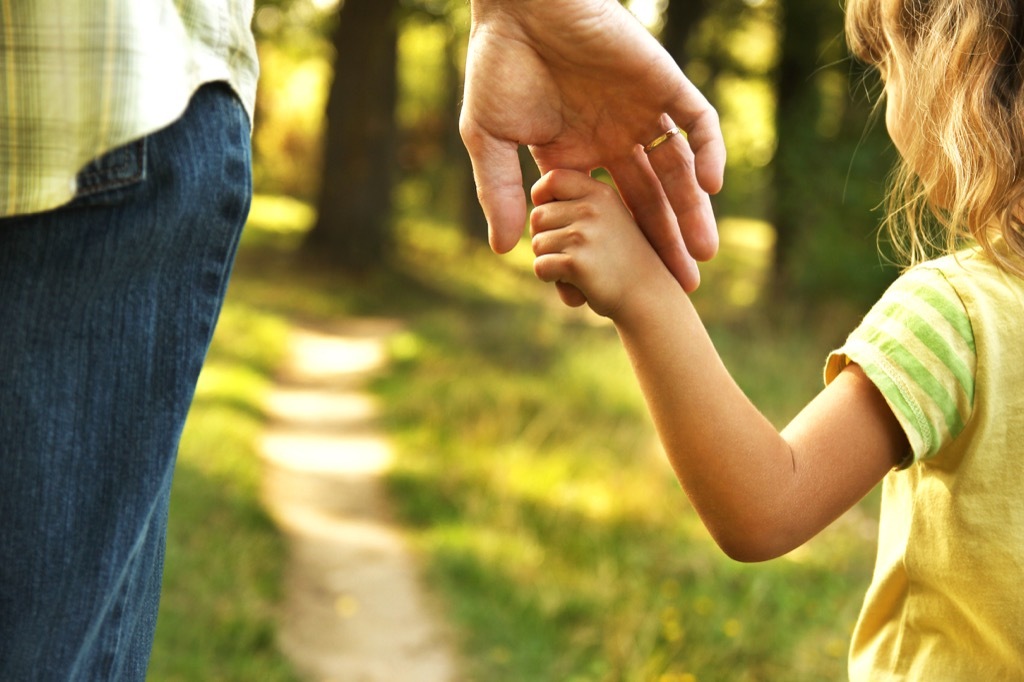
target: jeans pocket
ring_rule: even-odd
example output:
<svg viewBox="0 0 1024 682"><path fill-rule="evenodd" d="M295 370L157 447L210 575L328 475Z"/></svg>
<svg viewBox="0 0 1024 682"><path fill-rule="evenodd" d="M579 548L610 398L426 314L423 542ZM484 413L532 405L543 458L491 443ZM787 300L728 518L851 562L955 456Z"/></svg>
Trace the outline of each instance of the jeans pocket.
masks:
<svg viewBox="0 0 1024 682"><path fill-rule="evenodd" d="M76 179L78 188L72 206L91 206L112 205L122 202L134 189L142 184L146 177L147 153L147 138L141 138L110 151L87 164L78 174Z"/></svg>

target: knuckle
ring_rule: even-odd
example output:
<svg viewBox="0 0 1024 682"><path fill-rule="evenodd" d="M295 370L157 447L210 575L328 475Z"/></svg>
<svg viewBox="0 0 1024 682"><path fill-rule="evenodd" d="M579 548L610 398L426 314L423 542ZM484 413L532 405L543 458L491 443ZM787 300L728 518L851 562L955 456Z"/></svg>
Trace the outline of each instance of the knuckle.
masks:
<svg viewBox="0 0 1024 682"><path fill-rule="evenodd" d="M541 239L539 235L534 235L531 240L531 247L534 254L539 257L539 256L543 255L546 251L543 240Z"/></svg>
<svg viewBox="0 0 1024 682"><path fill-rule="evenodd" d="M542 205L532 209L529 222L530 225L531 235L535 236L544 230L546 212Z"/></svg>
<svg viewBox="0 0 1024 682"><path fill-rule="evenodd" d="M460 136L465 146L469 149L478 147L484 137L483 130L472 116L468 115L464 108L458 123Z"/></svg>
<svg viewBox="0 0 1024 682"><path fill-rule="evenodd" d="M565 239L567 247L578 247L584 245L587 241L585 233L577 226L573 226L565 230Z"/></svg>

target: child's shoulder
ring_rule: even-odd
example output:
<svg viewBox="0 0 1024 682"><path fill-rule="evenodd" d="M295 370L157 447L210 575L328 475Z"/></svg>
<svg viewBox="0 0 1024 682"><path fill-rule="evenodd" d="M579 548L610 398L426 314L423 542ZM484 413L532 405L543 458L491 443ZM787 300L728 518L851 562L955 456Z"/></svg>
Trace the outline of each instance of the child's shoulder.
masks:
<svg viewBox="0 0 1024 682"><path fill-rule="evenodd" d="M971 292L986 298L1003 298L1008 297L1020 305L1024 302L1024 278L1010 272L996 261L991 254L987 253L979 247L972 247L922 263L911 268L902 275L900 279L908 278L915 281L943 280L961 295Z"/></svg>
<svg viewBox="0 0 1024 682"><path fill-rule="evenodd" d="M945 301L944 313L948 318L953 313L971 327L971 337L984 336L988 347L1017 348L1021 339L1021 328L1018 321L1024 316L1024 279L1000 266L993 257L979 248L971 248L919 264L905 272L892 287L905 295L936 299L940 297Z"/></svg>

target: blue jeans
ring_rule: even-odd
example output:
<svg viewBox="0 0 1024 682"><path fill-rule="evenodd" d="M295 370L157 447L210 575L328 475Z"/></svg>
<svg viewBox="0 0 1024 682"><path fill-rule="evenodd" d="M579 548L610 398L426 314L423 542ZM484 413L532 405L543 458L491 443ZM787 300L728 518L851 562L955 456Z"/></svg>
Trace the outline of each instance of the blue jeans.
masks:
<svg viewBox="0 0 1024 682"><path fill-rule="evenodd" d="M198 90L182 118L167 128L100 158L81 172L77 199L55 211L0 220L0 681L144 680L151 648L160 594L170 486L180 435L217 318L251 196L249 126L243 107L224 84L211 84Z"/></svg>

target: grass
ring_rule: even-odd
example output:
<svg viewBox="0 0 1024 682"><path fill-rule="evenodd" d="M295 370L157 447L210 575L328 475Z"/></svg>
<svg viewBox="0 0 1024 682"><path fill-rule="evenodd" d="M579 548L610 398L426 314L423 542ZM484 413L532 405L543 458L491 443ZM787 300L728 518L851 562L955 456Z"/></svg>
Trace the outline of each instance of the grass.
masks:
<svg viewBox="0 0 1024 682"><path fill-rule="evenodd" d="M263 237L275 224L273 211L256 209L244 240L244 245L182 439L172 494L164 585L155 643L148 679L164 682L203 680L289 682L298 679L276 648L276 608L286 548L260 502L261 466L257 447L266 419L261 405L283 356L288 319L283 311L266 306L259 298L267 285L256 275L259 266L253 261Z"/></svg>
<svg viewBox="0 0 1024 682"><path fill-rule="evenodd" d="M260 402L282 357L284 333L293 319L326 320L354 314L401 316L408 325L391 343L392 367L376 386L399 457L389 484L400 513L458 632L467 680L646 682L842 679L850 631L872 568L876 500L870 499L801 550L768 564L747 566L726 559L709 539L664 462L615 330L586 310L567 310L531 273L528 246L500 259L443 224L414 219L402 222L395 271L357 281L296 265L291 255L312 215L300 205L261 198L257 204L184 440L173 496L166 585L150 679L295 680L295 674L276 650L274 618L285 548L260 505L256 441L265 421ZM758 307L771 233L760 222L723 220L723 255L705 269L705 284L695 298L717 345L745 390L777 424L787 420L820 386L820 362L852 321Z"/></svg>
<svg viewBox="0 0 1024 682"><path fill-rule="evenodd" d="M329 320L381 310L384 298L415 305L413 296L396 296L394 276L354 282L298 264L292 254L313 217L311 209L295 201L256 196L223 310L182 438L172 493L164 584L155 642L147 679L159 682L192 682L196 680L290 682L300 679L276 647L276 618L287 548L264 508L260 497L262 470L258 444L267 420L262 405L284 356L287 331L296 320Z"/></svg>
<svg viewBox="0 0 1024 682"><path fill-rule="evenodd" d="M469 679L522 681L834 680L844 678L847 641L872 567L874 500L870 500L802 550L765 565L744 566L726 559L709 539L664 462L614 330L589 313L561 308L552 290L536 283L530 274L528 251L500 260L438 226L416 223L407 229L403 266L435 299L409 318L408 332L393 342L394 370L378 385L400 453L400 464L392 479L393 494L427 561L430 579L440 587L462 634ZM796 310L759 311L757 303L765 268L769 234L756 222L723 223L724 257L706 270L705 287L696 298L719 348L747 393L780 425L818 390L823 357L846 321L812 319Z"/></svg>

